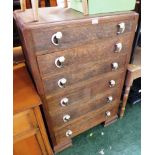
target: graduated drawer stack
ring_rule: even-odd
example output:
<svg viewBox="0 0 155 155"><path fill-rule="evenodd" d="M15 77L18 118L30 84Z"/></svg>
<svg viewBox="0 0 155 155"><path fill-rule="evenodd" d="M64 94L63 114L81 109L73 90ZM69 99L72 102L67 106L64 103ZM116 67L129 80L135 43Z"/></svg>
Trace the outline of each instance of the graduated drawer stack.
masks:
<svg viewBox="0 0 155 155"><path fill-rule="evenodd" d="M120 98L125 77L127 65L131 54L132 44L136 28L138 16L135 12L128 12L124 13L94 16L85 16L71 9L45 8L39 9L40 18L39 22L34 23L31 14L31 9L24 12L16 11L14 14L21 36L24 50L28 66L36 84L39 93L43 100L44 112L49 130L50 136L52 140L55 152L58 152L71 145L71 138L101 123L109 124L110 123L117 119L118 109L120 102Z"/></svg>

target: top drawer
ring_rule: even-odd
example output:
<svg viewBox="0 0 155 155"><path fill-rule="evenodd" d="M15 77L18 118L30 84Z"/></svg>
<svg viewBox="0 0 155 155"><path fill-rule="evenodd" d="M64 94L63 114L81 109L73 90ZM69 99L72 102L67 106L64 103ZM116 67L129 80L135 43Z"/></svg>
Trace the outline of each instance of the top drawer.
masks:
<svg viewBox="0 0 155 155"><path fill-rule="evenodd" d="M85 21L72 22L68 22L65 24L54 25L40 28L36 28L32 29L32 35L34 43L34 49L37 54L42 54L49 53L65 49L74 47L88 43L93 40L100 39L105 39L111 37L112 37L133 31L134 21L133 19L124 20L119 19L117 22L114 18L114 21L109 20L111 21L106 20L102 21L102 19L98 21L100 23L96 24L92 24L92 19Z"/></svg>

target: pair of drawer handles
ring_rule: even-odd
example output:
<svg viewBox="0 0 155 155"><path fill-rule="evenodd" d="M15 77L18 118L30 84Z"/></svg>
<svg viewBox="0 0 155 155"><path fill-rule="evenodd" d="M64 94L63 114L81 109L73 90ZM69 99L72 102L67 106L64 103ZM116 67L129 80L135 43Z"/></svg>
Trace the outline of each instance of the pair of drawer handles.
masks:
<svg viewBox="0 0 155 155"><path fill-rule="evenodd" d="M69 100L66 96L65 98L61 99L60 104L62 107L68 106L69 104ZM113 98L114 97L110 96L108 97L107 98L107 103L112 103L113 99Z"/></svg>
<svg viewBox="0 0 155 155"><path fill-rule="evenodd" d="M72 130L67 130L66 133L66 137L71 137L73 133ZM111 112L109 111L108 111L105 113L107 117L110 117L111 116Z"/></svg>
<svg viewBox="0 0 155 155"><path fill-rule="evenodd" d="M67 83L67 79L63 78L58 81L58 85L60 88L64 88L65 87ZM109 87L114 87L116 84L115 80L110 80L109 83ZM117 65L116 66L117 68Z"/></svg>
<svg viewBox="0 0 155 155"><path fill-rule="evenodd" d="M59 40L63 37L62 32L58 32L54 34L53 35L51 39L52 44L54 44L56 46L60 45L59 44ZM119 24L118 25L118 30L117 34L121 34L124 33L125 29L125 23L123 22Z"/></svg>
<svg viewBox="0 0 155 155"><path fill-rule="evenodd" d="M65 58L64 56L60 56L62 57L58 57L55 61L55 64L57 68L62 68L64 66ZM117 62L113 62L115 63L112 63L112 69L115 70L119 68L117 67L119 67Z"/></svg>

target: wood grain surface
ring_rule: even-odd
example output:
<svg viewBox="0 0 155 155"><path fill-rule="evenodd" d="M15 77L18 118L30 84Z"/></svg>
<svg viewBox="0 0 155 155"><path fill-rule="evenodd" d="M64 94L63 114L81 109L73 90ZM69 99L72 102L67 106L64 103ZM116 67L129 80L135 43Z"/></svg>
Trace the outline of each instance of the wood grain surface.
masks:
<svg viewBox="0 0 155 155"><path fill-rule="evenodd" d="M35 88L33 83L29 75L25 65L26 64L22 63L14 67L14 71L13 81L14 85L13 86L13 100L14 104L13 107L14 113L20 112L31 108L37 106L41 104L41 102L40 98L36 92L36 88Z"/></svg>

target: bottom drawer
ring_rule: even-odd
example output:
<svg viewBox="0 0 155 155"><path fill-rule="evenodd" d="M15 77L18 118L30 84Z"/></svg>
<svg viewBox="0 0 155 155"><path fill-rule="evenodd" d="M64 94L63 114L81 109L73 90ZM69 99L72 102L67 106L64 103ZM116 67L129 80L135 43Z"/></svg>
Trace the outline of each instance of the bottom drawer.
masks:
<svg viewBox="0 0 155 155"><path fill-rule="evenodd" d="M117 115L118 109L118 105L120 104L115 104L115 106L109 106L105 108L101 108L93 112L89 113L88 114L81 117L76 120L71 124L63 128L61 128L55 131L55 135L57 143L61 143L61 142L66 140L66 138L71 138L91 128L101 123L110 119L116 115Z"/></svg>

